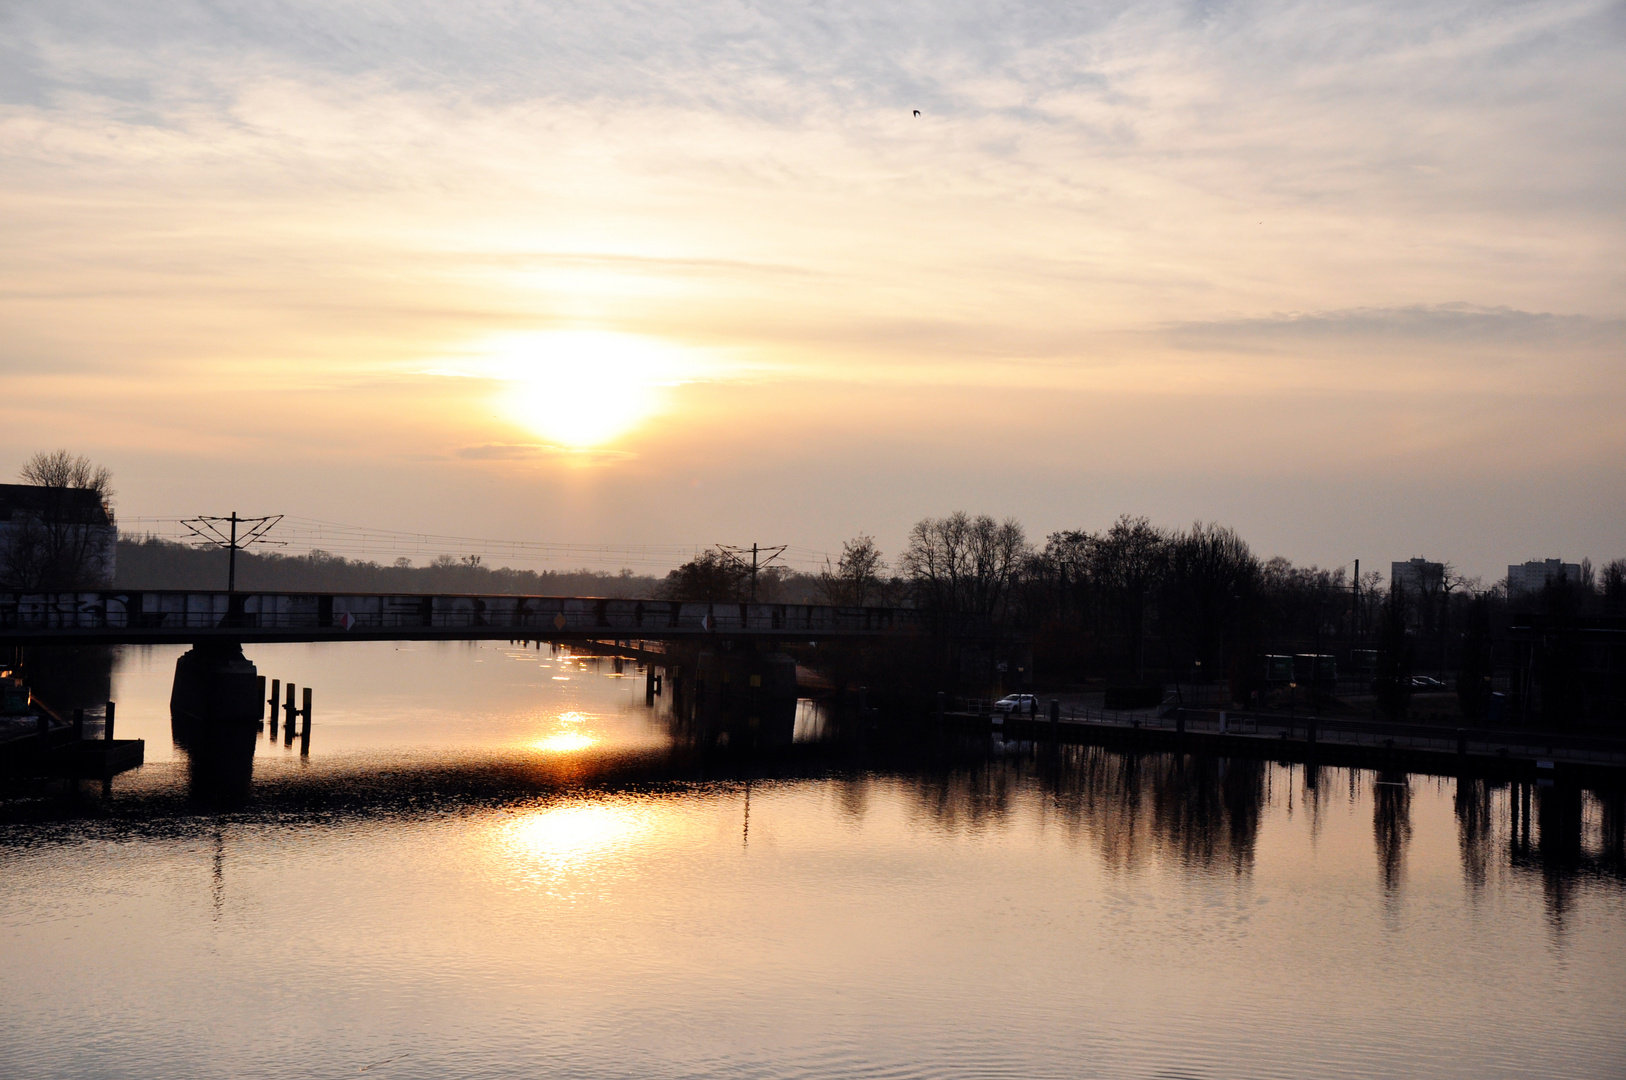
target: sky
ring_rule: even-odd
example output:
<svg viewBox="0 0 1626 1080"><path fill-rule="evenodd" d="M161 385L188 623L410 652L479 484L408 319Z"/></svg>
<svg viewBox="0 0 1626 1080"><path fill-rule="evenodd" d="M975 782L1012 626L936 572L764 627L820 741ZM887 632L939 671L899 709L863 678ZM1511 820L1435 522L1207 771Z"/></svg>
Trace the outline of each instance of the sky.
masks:
<svg viewBox="0 0 1626 1080"><path fill-rule="evenodd" d="M592 545L786 543L825 552L864 532L895 556L912 522L958 509L1020 518L1033 539L1141 513L1168 527L1208 519L1236 527L1262 555L1369 569L1421 554L1493 580L1527 558L1626 557L1626 7L1618 2L784 3L247 2L7 0L0 26L0 474L38 450L66 447L112 467L124 526L202 513L282 513L377 528Z"/></svg>

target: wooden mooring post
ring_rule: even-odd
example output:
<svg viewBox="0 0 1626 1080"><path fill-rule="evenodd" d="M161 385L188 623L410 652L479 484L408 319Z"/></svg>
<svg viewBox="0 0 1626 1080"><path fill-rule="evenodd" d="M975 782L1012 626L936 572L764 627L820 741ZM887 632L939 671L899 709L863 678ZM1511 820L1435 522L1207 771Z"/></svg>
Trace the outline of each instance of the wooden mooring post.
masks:
<svg viewBox="0 0 1626 1080"><path fill-rule="evenodd" d="M103 736L104 741L112 741L114 737L115 709L115 703L111 701L107 701L105 708L105 714Z"/></svg>
<svg viewBox="0 0 1626 1080"><path fill-rule="evenodd" d="M274 741L277 736L279 700L281 683L280 679L273 679L271 683L270 693L267 702L269 709L269 738Z"/></svg>
<svg viewBox="0 0 1626 1080"><path fill-rule="evenodd" d="M295 723L297 711L295 700L296 686L290 681L286 686L284 713L284 722L285 726L284 739L285 745L291 745L296 733L296 727Z"/></svg>
<svg viewBox="0 0 1626 1080"><path fill-rule="evenodd" d="M267 680L265 676L257 676L257 692L261 702L262 714L260 720L260 725L263 729L266 710L266 702Z"/></svg>
<svg viewBox="0 0 1626 1080"><path fill-rule="evenodd" d="M301 741L300 756L308 756L309 752L311 732L312 689L308 686L303 689L302 708L303 719L300 737Z"/></svg>
<svg viewBox="0 0 1626 1080"><path fill-rule="evenodd" d="M645 702L646 706L653 706L655 695L655 666L652 664L646 664L646 675Z"/></svg>

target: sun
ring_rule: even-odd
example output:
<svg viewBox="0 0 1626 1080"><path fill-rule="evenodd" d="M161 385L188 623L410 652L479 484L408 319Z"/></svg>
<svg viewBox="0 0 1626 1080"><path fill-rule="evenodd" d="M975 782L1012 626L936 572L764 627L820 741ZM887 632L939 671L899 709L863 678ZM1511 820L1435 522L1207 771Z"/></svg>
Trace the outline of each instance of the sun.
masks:
<svg viewBox="0 0 1626 1080"><path fill-rule="evenodd" d="M657 339L599 330L571 330L509 336L493 342L487 372L500 381L499 406L510 418L550 442L570 450L586 450L601 447L630 433L663 409L668 388L686 379L683 351Z"/></svg>

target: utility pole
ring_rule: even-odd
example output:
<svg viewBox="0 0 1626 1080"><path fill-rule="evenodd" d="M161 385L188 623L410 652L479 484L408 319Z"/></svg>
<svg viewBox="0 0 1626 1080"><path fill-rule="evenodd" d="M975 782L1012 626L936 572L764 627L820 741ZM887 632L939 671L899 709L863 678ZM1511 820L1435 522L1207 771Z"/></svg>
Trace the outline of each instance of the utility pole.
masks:
<svg viewBox="0 0 1626 1080"><path fill-rule="evenodd" d="M1357 557L1354 561L1354 578L1352 588L1352 601L1351 626L1352 648L1358 634L1362 611L1360 603L1360 561Z"/></svg>
<svg viewBox="0 0 1626 1080"><path fill-rule="evenodd" d="M762 546L754 542L749 550L751 558L748 566L744 559L746 548L718 545L719 552L727 559L749 573L750 579L750 602L755 603L757 599L757 584L758 572L777 559L787 550L788 545ZM767 556L759 561L759 556Z"/></svg>
<svg viewBox="0 0 1626 1080"><path fill-rule="evenodd" d="M253 518L240 517L234 510L228 517L204 516L185 520L181 523L208 546L225 547L228 551L228 594L235 594L235 565L237 552L255 543L283 546L280 541L265 540L265 534L282 519L284 515L270 515ZM248 527L240 534L239 525Z"/></svg>

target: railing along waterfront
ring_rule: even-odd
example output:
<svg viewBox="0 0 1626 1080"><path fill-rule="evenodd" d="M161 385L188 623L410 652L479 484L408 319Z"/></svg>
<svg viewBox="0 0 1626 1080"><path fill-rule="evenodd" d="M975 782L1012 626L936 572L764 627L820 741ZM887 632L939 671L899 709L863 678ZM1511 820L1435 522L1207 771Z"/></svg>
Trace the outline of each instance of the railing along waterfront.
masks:
<svg viewBox="0 0 1626 1080"><path fill-rule="evenodd" d="M1222 713L1161 707L1136 710L1115 710L1074 705L1057 707L1056 723L1114 729L1235 736L1264 743L1308 741L1331 746L1468 755L1475 757L1510 757L1626 768L1626 741L1560 732L1501 731L1481 728L1442 729L1424 725L1302 715L1290 716L1228 711ZM986 699L960 699L956 704L969 713L1016 722L1013 726L1049 724L1052 718L1047 703L1040 700L1038 713L1014 712L1000 715Z"/></svg>
<svg viewBox="0 0 1626 1080"><path fill-rule="evenodd" d="M133 642L217 637L244 640L321 640L346 637L523 637L545 639L607 636L662 638L720 635L780 636L790 640L883 635L915 628L915 613L907 609L763 603L707 602L486 594L394 594L122 590L67 593L0 593L0 640L82 639Z"/></svg>

